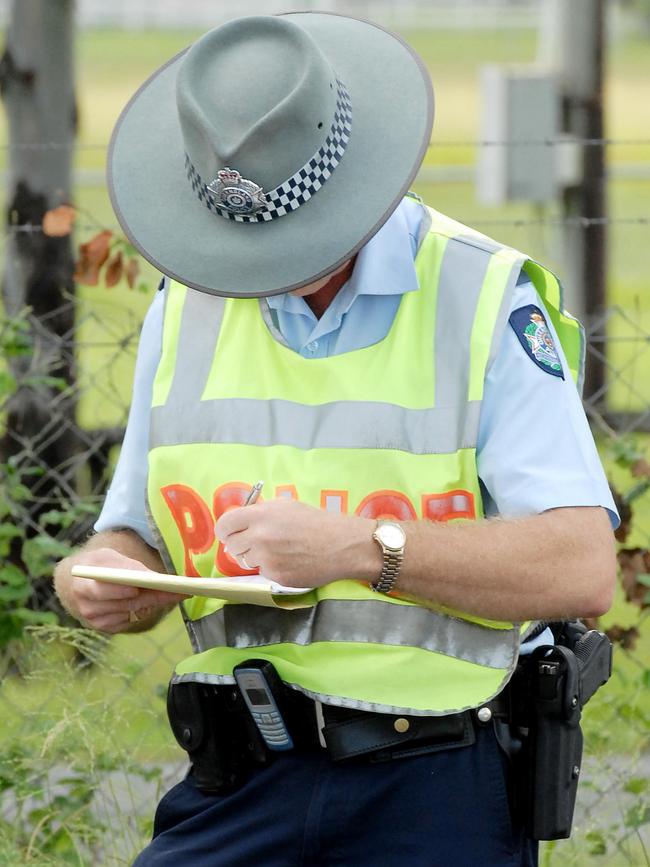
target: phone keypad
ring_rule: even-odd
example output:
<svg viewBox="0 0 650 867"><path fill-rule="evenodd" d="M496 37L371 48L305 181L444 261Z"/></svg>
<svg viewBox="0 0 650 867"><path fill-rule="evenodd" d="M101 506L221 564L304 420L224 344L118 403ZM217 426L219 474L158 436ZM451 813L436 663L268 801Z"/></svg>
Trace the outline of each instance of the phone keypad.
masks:
<svg viewBox="0 0 650 867"><path fill-rule="evenodd" d="M270 746L274 745L281 746L290 742L280 715L275 711L268 713L262 713L258 711L252 711L252 715L262 734L265 740Z"/></svg>

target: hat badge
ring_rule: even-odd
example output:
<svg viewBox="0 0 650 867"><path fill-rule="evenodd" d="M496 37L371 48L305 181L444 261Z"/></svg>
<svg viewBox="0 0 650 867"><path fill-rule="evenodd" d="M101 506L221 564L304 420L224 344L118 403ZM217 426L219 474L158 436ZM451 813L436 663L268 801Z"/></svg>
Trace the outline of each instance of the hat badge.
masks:
<svg viewBox="0 0 650 867"><path fill-rule="evenodd" d="M268 204L262 187L250 180L242 178L238 171L226 167L218 172L217 177L206 188L216 200L217 205L234 214L252 214L257 212Z"/></svg>

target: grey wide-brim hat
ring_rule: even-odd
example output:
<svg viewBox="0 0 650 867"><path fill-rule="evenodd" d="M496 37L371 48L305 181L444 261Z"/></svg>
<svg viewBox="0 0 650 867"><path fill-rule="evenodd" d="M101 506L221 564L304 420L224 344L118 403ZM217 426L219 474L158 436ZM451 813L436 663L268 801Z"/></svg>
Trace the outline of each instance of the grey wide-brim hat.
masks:
<svg viewBox="0 0 650 867"><path fill-rule="evenodd" d="M433 117L433 95L428 74L418 56L399 37L370 22L327 13L309 12L237 19L211 31L159 69L139 89L122 112L111 138L107 179L112 203L124 232L145 258L163 273L192 288L223 296L248 297L276 295L312 283L337 269L366 243L396 208L416 175L429 143Z"/></svg>

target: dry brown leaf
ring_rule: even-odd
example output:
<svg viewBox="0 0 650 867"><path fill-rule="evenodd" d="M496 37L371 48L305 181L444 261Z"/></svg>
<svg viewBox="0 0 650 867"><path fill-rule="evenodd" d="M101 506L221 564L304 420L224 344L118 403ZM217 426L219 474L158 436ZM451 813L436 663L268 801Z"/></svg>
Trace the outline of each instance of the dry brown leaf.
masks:
<svg viewBox="0 0 650 867"><path fill-rule="evenodd" d="M104 230L79 247L79 257L75 269L75 281L89 285L97 285L99 281L99 271L108 258L110 250L110 243L113 233L108 230Z"/></svg>
<svg viewBox="0 0 650 867"><path fill-rule="evenodd" d="M619 550L617 557L621 573L621 583L628 601L642 608L650 607L646 601L650 592L650 587L638 580L639 576L650 574L650 551L638 547Z"/></svg>
<svg viewBox="0 0 650 867"><path fill-rule="evenodd" d="M610 481L610 486L614 499L615 505L620 517L620 524L614 533L616 540L620 543L625 543L629 535L631 528L632 516L633 518L631 505L625 501L623 497L614 485Z"/></svg>
<svg viewBox="0 0 650 867"><path fill-rule="evenodd" d="M642 458L634 462L631 467L631 474L635 477L639 478L646 477L650 477L650 463L646 459Z"/></svg>
<svg viewBox="0 0 650 867"><path fill-rule="evenodd" d="M122 251L118 250L108 262L106 267L105 276L105 284L108 289L116 285L122 277L124 267Z"/></svg>
<svg viewBox="0 0 650 867"><path fill-rule="evenodd" d="M45 213L42 222L42 227L44 234L50 237L63 237L69 235L72 231L73 225L76 218L76 211L74 207L67 205L61 205Z"/></svg>
<svg viewBox="0 0 650 867"><path fill-rule="evenodd" d="M623 649L634 650L639 636L639 630L635 627L625 628L618 625L613 625L604 632L613 643L618 643Z"/></svg>
<svg viewBox="0 0 650 867"><path fill-rule="evenodd" d="M94 286L98 285L99 281L99 275L100 267L96 262L92 262L82 253L75 266L74 278L76 282L83 284Z"/></svg>
<svg viewBox="0 0 650 867"><path fill-rule="evenodd" d="M131 257L126 266L125 272L128 285L131 289L135 288L136 281L140 272L140 268L138 260L134 257Z"/></svg>
<svg viewBox="0 0 650 867"><path fill-rule="evenodd" d="M599 618L592 618L582 617L581 620L587 629L588 630L597 630L602 631L599 622Z"/></svg>

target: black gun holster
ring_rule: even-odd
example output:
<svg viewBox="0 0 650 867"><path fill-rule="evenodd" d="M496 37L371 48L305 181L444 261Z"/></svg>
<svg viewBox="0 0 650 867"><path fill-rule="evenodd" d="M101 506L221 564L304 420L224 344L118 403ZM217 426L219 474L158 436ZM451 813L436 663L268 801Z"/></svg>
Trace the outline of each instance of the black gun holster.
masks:
<svg viewBox="0 0 650 867"><path fill-rule="evenodd" d="M268 753L236 687L225 690L212 685L193 682L170 682L167 696L167 708L170 725L177 742L188 753L197 787L203 791L216 794L225 794L238 788L248 776L253 768L268 763Z"/></svg>
<svg viewBox="0 0 650 867"><path fill-rule="evenodd" d="M580 723L582 709L597 689L609 679L611 672L612 647L607 637L602 633L569 623L566 629L558 635L559 641L566 640L568 645L543 646L536 649L517 670L510 687L512 722L523 735L520 749L514 757L515 773L514 807L529 837L536 840L562 839L570 836L582 758L583 741Z"/></svg>

